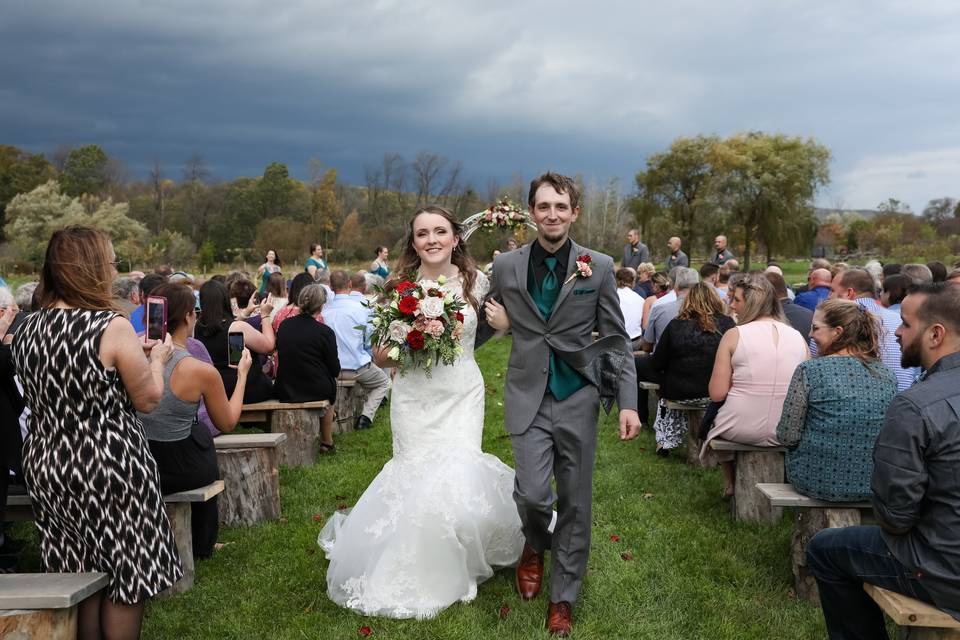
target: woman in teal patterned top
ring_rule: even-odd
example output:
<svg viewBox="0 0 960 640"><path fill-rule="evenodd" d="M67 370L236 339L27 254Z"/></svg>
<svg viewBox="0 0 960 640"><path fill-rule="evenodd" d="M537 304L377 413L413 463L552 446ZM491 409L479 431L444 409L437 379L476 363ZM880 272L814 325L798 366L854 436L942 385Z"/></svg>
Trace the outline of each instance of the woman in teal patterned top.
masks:
<svg viewBox="0 0 960 640"><path fill-rule="evenodd" d="M876 318L854 302L846 300L830 300L822 303L815 312L810 335L817 345L820 357L802 362L796 369L787 393L776 437L786 448L786 470L788 480L799 493L830 502L850 502L868 500L871 494L872 456L874 444L882 426L886 409L898 389L894 374L880 362Z"/></svg>
<svg viewBox="0 0 960 640"><path fill-rule="evenodd" d="M306 272L316 281L324 272L328 271L328 267L327 263L323 258L323 251L320 244L310 244L310 256L305 263L304 267Z"/></svg>

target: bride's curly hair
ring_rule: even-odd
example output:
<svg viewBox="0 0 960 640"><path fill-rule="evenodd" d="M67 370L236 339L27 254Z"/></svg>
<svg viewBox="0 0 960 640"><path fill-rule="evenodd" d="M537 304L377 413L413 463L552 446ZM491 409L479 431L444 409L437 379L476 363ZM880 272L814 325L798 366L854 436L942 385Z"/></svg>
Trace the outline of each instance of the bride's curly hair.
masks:
<svg viewBox="0 0 960 640"><path fill-rule="evenodd" d="M396 275L386 283L385 290L389 293L400 281L408 279L415 282L421 262L413 243L413 236L414 222L419 215L427 213L438 215L446 219L451 226L452 232L460 240L454 248L451 257L451 263L457 266L463 279L463 292L467 302L478 312L479 304L473 295L473 291L477 275L475 262L469 253L466 241L463 237L463 229L459 222L455 219L452 212L446 208L438 205L428 205L415 211L407 226L403 249L399 258Z"/></svg>

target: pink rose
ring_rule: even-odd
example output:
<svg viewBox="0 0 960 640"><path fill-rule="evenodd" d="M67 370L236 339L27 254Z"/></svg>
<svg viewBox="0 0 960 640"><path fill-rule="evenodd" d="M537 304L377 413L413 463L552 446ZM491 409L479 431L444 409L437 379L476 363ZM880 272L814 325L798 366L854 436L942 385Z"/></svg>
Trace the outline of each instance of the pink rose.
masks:
<svg viewBox="0 0 960 640"><path fill-rule="evenodd" d="M426 323L426 327L424 333L433 336L434 338L438 338L443 335L445 328L443 322L439 320L433 319L435 320L430 320Z"/></svg>

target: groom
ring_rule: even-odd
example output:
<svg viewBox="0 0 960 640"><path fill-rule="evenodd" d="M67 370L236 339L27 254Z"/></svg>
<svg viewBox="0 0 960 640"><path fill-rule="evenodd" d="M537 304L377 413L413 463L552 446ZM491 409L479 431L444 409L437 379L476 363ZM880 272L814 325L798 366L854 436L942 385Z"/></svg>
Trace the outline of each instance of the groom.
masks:
<svg viewBox="0 0 960 640"><path fill-rule="evenodd" d="M599 407L602 401L608 412L615 397L619 406L620 440L634 439L640 427L635 370L617 294L612 258L575 244L568 236L570 227L579 215L579 190L572 178L549 172L532 181L528 198L530 214L538 229L538 239L518 250L500 254L495 260L490 294L485 305L485 321L478 330L477 346L489 338L493 331L511 327L513 339L505 386L505 427L510 435L516 463L515 499L527 541L517 568L517 586L523 600L535 598L540 590L546 549L551 549L552 565L547 627L553 635L566 636L572 631L571 605L576 601L586 571L591 531L592 477L595 455ZM549 530L555 500L558 519L552 535ZM556 480L557 492L552 491L551 476ZM594 341L592 331L598 331L601 339Z"/></svg>

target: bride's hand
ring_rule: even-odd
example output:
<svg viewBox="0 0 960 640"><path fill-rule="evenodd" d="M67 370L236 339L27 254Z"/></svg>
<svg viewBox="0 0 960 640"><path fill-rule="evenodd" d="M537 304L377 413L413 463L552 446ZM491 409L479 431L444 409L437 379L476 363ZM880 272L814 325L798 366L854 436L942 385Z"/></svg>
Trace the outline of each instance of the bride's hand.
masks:
<svg viewBox="0 0 960 640"><path fill-rule="evenodd" d="M372 350L373 360L376 365L381 368L393 368L399 366L399 363L389 358L388 354L390 350L382 347L375 346Z"/></svg>
<svg viewBox="0 0 960 640"><path fill-rule="evenodd" d="M509 317L504 306L492 298L485 302L485 314L488 325L500 333L504 333L508 331L510 327L510 322Z"/></svg>

